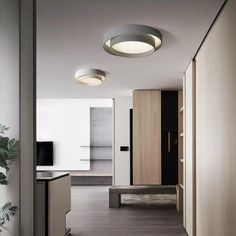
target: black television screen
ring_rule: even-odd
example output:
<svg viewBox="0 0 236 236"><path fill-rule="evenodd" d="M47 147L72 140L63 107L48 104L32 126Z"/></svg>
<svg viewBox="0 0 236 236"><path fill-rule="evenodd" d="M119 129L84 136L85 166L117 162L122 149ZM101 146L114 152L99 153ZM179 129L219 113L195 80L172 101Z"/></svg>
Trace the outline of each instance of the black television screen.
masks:
<svg viewBox="0 0 236 236"><path fill-rule="evenodd" d="M53 142L49 141L45 142L37 142L37 165L44 166L52 166L53 164Z"/></svg>

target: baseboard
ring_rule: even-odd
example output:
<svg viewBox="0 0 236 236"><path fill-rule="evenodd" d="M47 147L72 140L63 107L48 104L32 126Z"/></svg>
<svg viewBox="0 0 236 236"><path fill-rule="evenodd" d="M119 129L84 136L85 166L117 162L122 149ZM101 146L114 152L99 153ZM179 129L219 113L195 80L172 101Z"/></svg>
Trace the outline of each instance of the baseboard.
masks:
<svg viewBox="0 0 236 236"><path fill-rule="evenodd" d="M112 176L71 176L71 184L72 186L81 185L79 186L88 185L105 185L109 186L112 185Z"/></svg>

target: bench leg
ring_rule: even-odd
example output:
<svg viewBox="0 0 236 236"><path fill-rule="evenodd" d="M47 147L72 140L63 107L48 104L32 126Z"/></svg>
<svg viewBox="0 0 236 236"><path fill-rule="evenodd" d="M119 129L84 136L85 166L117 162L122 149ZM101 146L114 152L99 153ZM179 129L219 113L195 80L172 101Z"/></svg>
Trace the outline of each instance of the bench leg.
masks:
<svg viewBox="0 0 236 236"><path fill-rule="evenodd" d="M109 194L109 208L120 208L121 202L121 197L119 193L115 193L110 191Z"/></svg>

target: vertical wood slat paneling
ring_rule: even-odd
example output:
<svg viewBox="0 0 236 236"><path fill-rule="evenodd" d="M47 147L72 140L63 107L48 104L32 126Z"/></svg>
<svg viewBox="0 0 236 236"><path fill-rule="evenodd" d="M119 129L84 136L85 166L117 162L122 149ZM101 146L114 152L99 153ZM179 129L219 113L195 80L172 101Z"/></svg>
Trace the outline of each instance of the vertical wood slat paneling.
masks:
<svg viewBox="0 0 236 236"><path fill-rule="evenodd" d="M141 95L139 91L134 91L133 96L133 184L141 184L142 182L142 173L141 168L142 164L141 153L141 137L140 139L141 133L141 105L140 101L141 99Z"/></svg>
<svg viewBox="0 0 236 236"><path fill-rule="evenodd" d="M236 186L235 182L236 178L236 160L235 156L236 150L235 140L236 128L236 107L235 103L236 99L236 67L235 65L236 51L235 43L236 39L236 29L235 25L236 17L235 13L236 5L236 1L227 1L225 6L203 44L196 57L196 215L196 228L197 236L207 236L211 235L218 236L231 236L236 235L236 200Z"/></svg>
<svg viewBox="0 0 236 236"><path fill-rule="evenodd" d="M134 91L134 184L161 184L161 91Z"/></svg>

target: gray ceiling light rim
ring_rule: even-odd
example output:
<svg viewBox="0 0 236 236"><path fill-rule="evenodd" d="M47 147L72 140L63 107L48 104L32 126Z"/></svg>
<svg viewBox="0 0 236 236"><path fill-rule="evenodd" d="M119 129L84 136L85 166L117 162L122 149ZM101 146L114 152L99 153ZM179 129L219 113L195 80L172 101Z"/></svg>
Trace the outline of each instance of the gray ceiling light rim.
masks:
<svg viewBox="0 0 236 236"><path fill-rule="evenodd" d="M156 29L152 27L144 25L130 24L126 24L128 25L125 25L114 27L105 32L103 39L103 46L104 50L113 55L118 56L130 58L138 58L147 56L152 54L162 46L162 34ZM160 39L160 45L153 48L155 49L144 53L142 53L132 54L119 52L113 49L113 48L106 45L106 42L122 35L137 35L135 36L142 35L152 35Z"/></svg>
<svg viewBox="0 0 236 236"><path fill-rule="evenodd" d="M114 27L105 32L103 40L104 43L108 41L110 39L119 35L126 34L150 34L157 37L162 41L162 36L160 32L156 29L152 27L144 25L130 24L126 24L128 25L125 25Z"/></svg>

